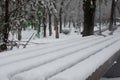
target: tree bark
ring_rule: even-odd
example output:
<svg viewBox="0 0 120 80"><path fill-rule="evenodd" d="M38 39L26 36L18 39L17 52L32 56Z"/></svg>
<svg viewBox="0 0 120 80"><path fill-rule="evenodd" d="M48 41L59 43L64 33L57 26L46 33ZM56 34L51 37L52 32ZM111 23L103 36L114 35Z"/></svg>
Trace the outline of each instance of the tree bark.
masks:
<svg viewBox="0 0 120 80"><path fill-rule="evenodd" d="M94 20L95 14L96 4L96 0L83 0L83 4L84 16L84 25L83 32L83 36L89 36L94 34Z"/></svg>
<svg viewBox="0 0 120 80"><path fill-rule="evenodd" d="M63 1L65 0L62 0L60 10L59 14L60 24L60 33L62 33L62 9L63 11L62 7L64 2Z"/></svg>
<svg viewBox="0 0 120 80"><path fill-rule="evenodd" d="M66 26L66 22L67 24L66 16L68 16L64 14L64 29Z"/></svg>
<svg viewBox="0 0 120 80"><path fill-rule="evenodd" d="M9 0L5 0L5 15L4 20L5 18L5 24L3 28L3 33L2 31L3 35L3 45L1 45L1 50L4 50L2 51L7 50L8 37L10 29L9 22Z"/></svg>
<svg viewBox="0 0 120 80"><path fill-rule="evenodd" d="M53 14L49 13L49 36L52 36L52 15Z"/></svg>
<svg viewBox="0 0 120 80"><path fill-rule="evenodd" d="M99 35L103 34L102 33L101 24L101 4L100 0L99 1Z"/></svg>
<svg viewBox="0 0 120 80"><path fill-rule="evenodd" d="M60 18L60 33L62 33L62 9L60 9L59 20Z"/></svg>
<svg viewBox="0 0 120 80"><path fill-rule="evenodd" d="M46 22L46 13L45 8L44 6L43 13L43 25L44 33L43 37L46 37L46 27L47 29Z"/></svg>
<svg viewBox="0 0 120 80"><path fill-rule="evenodd" d="M59 37L59 30L58 26L59 20L59 16L58 12L55 12L54 15L54 24L55 36L58 40ZM53 6L54 4L54 9L58 10L57 9L57 7L56 2L57 4L56 0L54 0Z"/></svg>
<svg viewBox="0 0 120 80"><path fill-rule="evenodd" d="M55 37L58 38L59 38L59 34L58 25L58 18L54 16L54 20L55 32Z"/></svg>
<svg viewBox="0 0 120 80"><path fill-rule="evenodd" d="M111 10L110 21L109 27L109 31L113 31L113 27L114 19L115 11L115 7L116 3L115 0L112 0Z"/></svg>

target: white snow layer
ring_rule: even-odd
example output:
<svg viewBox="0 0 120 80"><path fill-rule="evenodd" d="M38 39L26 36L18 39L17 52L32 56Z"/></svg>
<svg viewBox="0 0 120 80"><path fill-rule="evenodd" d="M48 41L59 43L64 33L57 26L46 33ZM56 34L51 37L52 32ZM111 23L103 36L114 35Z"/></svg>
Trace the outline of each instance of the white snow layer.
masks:
<svg viewBox="0 0 120 80"><path fill-rule="evenodd" d="M85 40L83 39L81 40L77 38L78 39L74 39L70 41L68 41L57 43L53 44L55 43L43 46L33 47L33 50L32 48L28 49L25 49L20 51L18 50L17 52L17 50L13 52L11 52L11 51L6 54L10 54L12 55L7 55L3 57L0 57L0 66L7 64L11 64L11 63L20 61L33 58L36 57L47 54L57 51L59 51L63 49L63 50L67 48L76 46L77 45L87 43L89 41L93 40L92 37L90 38L86 38ZM101 37L95 37L95 39L99 39ZM73 42L74 41L76 42Z"/></svg>
<svg viewBox="0 0 120 80"><path fill-rule="evenodd" d="M66 40L59 42L51 43L53 44L50 43L42 45L32 47L24 49L22 49L11 51L4 52L0 53L0 59L6 57L18 55L24 54L28 52L32 52L37 51L41 49L52 47L57 46L61 44L61 45L65 45L69 43L72 43L73 41L77 42L75 41L81 41L89 39L93 39L91 38L94 37L93 35L92 37L90 36L88 37L80 38L76 37L78 38L69 39L71 40Z"/></svg>
<svg viewBox="0 0 120 80"><path fill-rule="evenodd" d="M84 80L89 76L98 68L103 64L104 64L105 60L106 61L119 50L120 50L120 45L117 44L120 44L120 41L116 42L115 44L113 44L110 46L104 49L96 54L92 56L91 56L85 60L81 62L73 67L63 72L61 72L61 73L56 75L49 79L47 80Z"/></svg>
<svg viewBox="0 0 120 80"><path fill-rule="evenodd" d="M0 56L0 80L84 80L92 73L101 65L108 59L117 51L120 49L120 40L119 42L120 38L118 36L100 37L90 36L92 37L80 38L76 38L55 43L42 45L30 48L6 52L3 52Z"/></svg>
<svg viewBox="0 0 120 80"><path fill-rule="evenodd" d="M7 79L11 77L11 76L20 72L24 72L25 71L41 65L60 58L74 53L74 51L78 51L87 47L92 45L93 44L97 43L101 41L103 41L101 37L94 37L96 38L90 37L92 38L87 38L84 40L85 39L81 40L78 40L74 42L68 44L68 42L66 45L62 45L62 44L58 46L57 45L49 48L47 48L40 50L32 52L31 51L22 55L18 54L7 57L2 58L0 61L1 66L0 67L0 80L9 80ZM37 55L35 54L39 54L43 53L44 51L44 55ZM25 55L27 56L31 56L32 54L32 57L26 58ZM53 47L53 51L52 52L48 51L51 50ZM109 38L105 38L105 39L109 39L110 37ZM65 49L64 46L67 46ZM95 42L92 40L96 40ZM47 54L45 53L47 50ZM62 50L60 48L61 46ZM91 41L93 42L88 42ZM88 44L88 45L84 45L87 44ZM55 47L55 51L54 49ZM61 50L58 50L59 49Z"/></svg>
<svg viewBox="0 0 120 80"><path fill-rule="evenodd" d="M86 76L89 76L93 71L90 71L90 70L97 69L97 67L96 66L98 66L99 67L98 65L100 65L97 62L93 64L93 69L90 68L87 68L90 69L90 70L86 70L86 69L84 69L84 67L86 68L86 65L89 65L87 67L91 65L87 63L89 63L89 61L92 61L93 62L93 60L96 61L96 59L98 59L98 58L96 58L96 54L98 56L98 55L101 55L99 53L101 53L102 51L105 51L104 48L108 47L116 42L119 40L119 38L113 38L112 36L111 38L107 38L107 39L100 39L96 41L100 41L98 43L96 43L97 45L90 46L87 48L83 50L81 50L77 52L74 52L74 54L71 54L71 55L58 59L38 67L37 67L28 71L27 71L17 74L15 76L11 78L11 80L46 80L55 75L60 73L62 76L60 77L60 79L62 78L62 80L76 80L76 78L78 78L78 80L85 80L84 78L86 78ZM76 65L78 65L81 66L82 63L83 63L85 60L86 64L83 66L82 67L76 67ZM81 71L80 70L83 70L83 73L85 73L85 76L83 74L81 75L82 77L80 78L79 74L81 74ZM92 55L95 56L95 58L94 57L92 57L92 60L88 60L89 59L89 57L91 58L90 56L92 56ZM104 62L106 58L107 59L107 57L105 57L105 59L104 58L102 58L103 60L100 59L102 63L102 61ZM88 74L86 74L86 71L91 73L88 75ZM64 74L64 71L70 74ZM69 79L66 79L67 76L68 76ZM86 62L86 60L88 60L88 62ZM70 72L69 72L69 68L70 68ZM65 76L65 79L64 79L64 76ZM95 64L96 66L94 66ZM73 69L72 71L71 69ZM73 76L73 74L75 75ZM68 75L70 75L69 77ZM80 46L77 46L80 47ZM56 80L56 77L55 80ZM87 45L88 46L88 44ZM101 51L101 50L103 50ZM78 69L76 70L76 69ZM95 41L94 41L95 42ZM119 42L120 43L120 42ZM75 47L74 47L75 48ZM113 47L112 48L113 48ZM112 52L112 51L111 51ZM103 55L102 55L103 56ZM105 55L106 56L106 55ZM88 58L88 59L87 59ZM79 63L79 64L78 64ZM102 65L102 64L101 64ZM75 67L75 68L74 68ZM74 70L75 69L75 70ZM80 73L79 72L80 72ZM62 74L63 74L63 75ZM66 75L67 75L67 76ZM54 77L53 77L54 78ZM59 77L58 77L59 78ZM71 77L71 78L70 77ZM54 80L54 79L53 80Z"/></svg>

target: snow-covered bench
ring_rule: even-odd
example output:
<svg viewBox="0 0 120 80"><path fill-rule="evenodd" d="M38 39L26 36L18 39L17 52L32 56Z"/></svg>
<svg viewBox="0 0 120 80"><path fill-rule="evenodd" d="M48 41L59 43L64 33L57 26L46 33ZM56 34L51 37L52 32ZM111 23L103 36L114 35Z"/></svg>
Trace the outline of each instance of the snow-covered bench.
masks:
<svg viewBox="0 0 120 80"><path fill-rule="evenodd" d="M83 39L81 40L78 38L61 42L59 43L48 44L37 46L38 47L29 48L21 50L22 49L14 51L10 51L6 53L2 53L0 56L0 66L7 64L9 64L17 61L17 62L22 60L29 59L29 58L39 56L48 54L52 52L61 50L69 47L76 46L78 44L83 44L89 41L90 39L90 41L94 39L88 37L88 38ZM95 39L99 39L101 37L95 37ZM76 42L73 42L74 41Z"/></svg>
<svg viewBox="0 0 120 80"><path fill-rule="evenodd" d="M58 43L53 44L55 45L49 44L45 46L43 46L47 48L36 48L40 49L35 52L29 52L30 51L28 50L22 52L27 52L29 53L19 54L17 53L16 55L12 54L13 55L7 55L3 57L1 57L0 64L0 80L84 80L88 78L91 75L112 56L113 56L114 53L120 49L120 42L120 38L119 38L111 36L109 37L104 38L102 37L90 37L82 39L83 40L79 39L79 38L64 42ZM50 45L51 47L46 47L49 46ZM107 51L109 50L110 52Z"/></svg>

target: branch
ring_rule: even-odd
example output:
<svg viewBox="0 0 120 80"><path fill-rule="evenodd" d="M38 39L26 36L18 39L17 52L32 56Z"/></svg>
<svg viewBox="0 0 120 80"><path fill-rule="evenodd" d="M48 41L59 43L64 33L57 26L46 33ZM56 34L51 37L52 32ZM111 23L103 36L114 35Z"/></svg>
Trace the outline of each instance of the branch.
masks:
<svg viewBox="0 0 120 80"><path fill-rule="evenodd" d="M16 7L14 10L10 11L8 15L12 15L11 14L16 12L18 10L26 5L30 0L27 0L25 3L21 4L21 6ZM2 15L0 15L0 17L5 17Z"/></svg>

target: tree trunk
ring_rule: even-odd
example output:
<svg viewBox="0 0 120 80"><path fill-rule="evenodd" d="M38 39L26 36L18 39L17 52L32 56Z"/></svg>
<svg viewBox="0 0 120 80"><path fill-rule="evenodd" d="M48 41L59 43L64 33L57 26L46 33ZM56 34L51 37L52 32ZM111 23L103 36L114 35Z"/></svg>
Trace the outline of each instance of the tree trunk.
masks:
<svg viewBox="0 0 120 80"><path fill-rule="evenodd" d="M55 32L55 37L58 38L59 38L59 34L58 25L58 18L54 16L54 20Z"/></svg>
<svg viewBox="0 0 120 80"><path fill-rule="evenodd" d="M66 19L66 15L64 15L64 29L66 26L67 20Z"/></svg>
<svg viewBox="0 0 120 80"><path fill-rule="evenodd" d="M18 32L18 40L21 41L22 37L21 33L22 31L21 25L20 27L19 25Z"/></svg>
<svg viewBox="0 0 120 80"><path fill-rule="evenodd" d="M83 36L87 36L95 34L94 33L94 20L95 14L96 4L96 0L83 0L83 4L84 16L84 25L83 32Z"/></svg>
<svg viewBox="0 0 120 80"><path fill-rule="evenodd" d="M101 2L100 1L102 0L99 0L99 35L103 34L102 33L101 24Z"/></svg>
<svg viewBox="0 0 120 80"><path fill-rule="evenodd" d="M49 36L52 36L52 24L51 26L52 22L52 15L53 14L49 13Z"/></svg>
<svg viewBox="0 0 120 80"><path fill-rule="evenodd" d="M64 2L63 1L65 0L62 0L60 10L59 14L60 24L60 33L62 33L62 7Z"/></svg>
<svg viewBox="0 0 120 80"><path fill-rule="evenodd" d="M62 9L60 9L59 20L60 18L60 33L62 33Z"/></svg>
<svg viewBox="0 0 120 80"><path fill-rule="evenodd" d="M71 23L72 21L70 17L69 22L69 26L67 27L71 28Z"/></svg>
<svg viewBox="0 0 120 80"><path fill-rule="evenodd" d="M19 42L20 42L22 38L22 33L21 35L22 29L22 24L21 26L22 22L20 21L21 17L20 16L23 14L19 13L19 15L18 13L19 17L20 25L18 27L18 38ZM18 2L17 6L18 5L21 6L22 5L21 0L17 0ZM20 8L19 11L22 11L22 8Z"/></svg>
<svg viewBox="0 0 120 80"><path fill-rule="evenodd" d="M3 30L3 45L1 46L1 50L7 50L8 37L10 29L9 22L9 0L5 0L5 24Z"/></svg>
<svg viewBox="0 0 120 80"><path fill-rule="evenodd" d="M113 31L113 25L114 21L115 9L115 4L116 4L115 0L112 0L111 11L110 20L109 31Z"/></svg>
<svg viewBox="0 0 120 80"><path fill-rule="evenodd" d="M43 25L44 33L43 37L46 37L46 26L47 28L46 23L46 13L45 8L44 6L43 13Z"/></svg>

